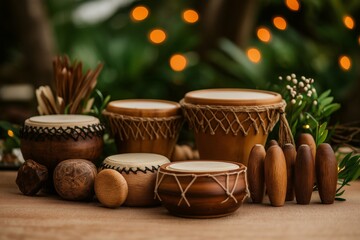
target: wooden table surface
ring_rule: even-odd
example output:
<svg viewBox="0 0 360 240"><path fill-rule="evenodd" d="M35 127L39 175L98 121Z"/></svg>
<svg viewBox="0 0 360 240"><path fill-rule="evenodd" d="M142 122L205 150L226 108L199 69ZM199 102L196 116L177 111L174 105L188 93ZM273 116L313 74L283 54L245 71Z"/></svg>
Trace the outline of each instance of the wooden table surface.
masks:
<svg viewBox="0 0 360 240"><path fill-rule="evenodd" d="M15 184L16 172L12 171L0 171L0 239L117 239L199 239L203 240L210 239L324 239L360 239L360 182L355 182L347 188L344 197L348 200L330 205L320 204L318 193L314 192L312 196L312 201L310 205L299 205L294 202L289 202L283 207L272 207L268 204L257 205L246 202L239 210L232 215L226 217L213 219L188 219L171 216L163 207L147 208L133 208L123 207L116 209L103 208L98 202L75 202L65 201L56 196L47 196L43 195L32 197L22 195Z"/></svg>

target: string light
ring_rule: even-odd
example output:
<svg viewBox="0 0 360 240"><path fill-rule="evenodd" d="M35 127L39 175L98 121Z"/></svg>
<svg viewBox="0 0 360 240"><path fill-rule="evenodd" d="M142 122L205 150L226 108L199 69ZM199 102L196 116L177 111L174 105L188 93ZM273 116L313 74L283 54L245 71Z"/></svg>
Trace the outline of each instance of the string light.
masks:
<svg viewBox="0 0 360 240"><path fill-rule="evenodd" d="M188 9L184 11L182 15L183 20L188 23L195 23L199 20L199 16L197 12L196 11L191 9Z"/></svg>
<svg viewBox="0 0 360 240"><path fill-rule="evenodd" d="M285 30L287 26L287 22L286 21L283 17L278 16L273 18L273 23L276 28L280 30Z"/></svg>
<svg viewBox="0 0 360 240"><path fill-rule="evenodd" d="M247 51L247 55L250 61L254 63L256 63L260 62L261 58L261 54L259 50L255 48L249 48Z"/></svg>
<svg viewBox="0 0 360 240"><path fill-rule="evenodd" d="M285 0L285 3L288 8L293 11L298 11L300 9L300 5L298 1L299 0Z"/></svg>
<svg viewBox="0 0 360 240"><path fill-rule="evenodd" d="M12 130L8 130L7 133L9 137L14 137L14 134Z"/></svg>
<svg viewBox="0 0 360 240"><path fill-rule="evenodd" d="M149 11L147 7L143 6L138 6L134 8L133 8L130 15L131 19L136 22L145 20L148 16L149 15Z"/></svg>
<svg viewBox="0 0 360 240"><path fill-rule="evenodd" d="M165 31L161 29L153 29L149 34L149 39L152 43L156 44L160 44L164 42L165 41L167 36L166 35Z"/></svg>
<svg viewBox="0 0 360 240"><path fill-rule="evenodd" d="M187 60L185 56L181 54L175 54L170 58L169 63L171 68L175 71L182 71L186 68L187 64Z"/></svg>
<svg viewBox="0 0 360 240"><path fill-rule="evenodd" d="M257 36L261 41L265 42L269 42L271 39L271 35L270 31L266 28L265 27L262 27L258 28L257 32Z"/></svg>
<svg viewBox="0 0 360 240"><path fill-rule="evenodd" d="M343 22L345 26L349 29L353 29L355 25L354 21L352 17L348 15L347 15L343 17Z"/></svg>
<svg viewBox="0 0 360 240"><path fill-rule="evenodd" d="M342 69L346 71L348 71L351 67L351 60L348 56L342 55L344 56L340 56L339 59L339 64Z"/></svg>

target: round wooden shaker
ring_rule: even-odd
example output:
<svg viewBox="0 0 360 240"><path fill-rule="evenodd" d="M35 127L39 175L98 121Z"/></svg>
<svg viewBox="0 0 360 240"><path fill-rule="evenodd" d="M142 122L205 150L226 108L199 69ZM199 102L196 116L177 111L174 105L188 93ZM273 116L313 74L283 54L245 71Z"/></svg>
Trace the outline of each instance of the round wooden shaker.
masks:
<svg viewBox="0 0 360 240"><path fill-rule="evenodd" d="M169 159L162 155L149 153L126 153L124 154L113 155L106 158L101 165L99 169L114 169L123 175L128 185L128 195L124 203L125 206L143 207L159 205L160 201L154 198L154 192L157 172L161 165L170 162Z"/></svg>
<svg viewBox="0 0 360 240"><path fill-rule="evenodd" d="M266 152L264 146L260 144L256 144L252 149L249 156L247 173L248 185L248 186L250 193L251 198L253 203L262 203L264 197L265 191L264 167L264 162L266 154Z"/></svg>
<svg viewBox="0 0 360 240"><path fill-rule="evenodd" d="M286 196L287 182L287 171L285 157L281 148L277 145L272 145L274 146L269 147L266 153L266 156L264 164L265 174L265 182L268 195L272 206L279 207L284 205Z"/></svg>
<svg viewBox="0 0 360 240"><path fill-rule="evenodd" d="M311 150L309 146L304 144L298 147L296 160L295 165L295 192L296 200L298 204L309 204L310 202L314 184L314 167L312 155Z"/></svg>
<svg viewBox="0 0 360 240"><path fill-rule="evenodd" d="M332 148L329 144L323 143L318 146L316 154L316 171L317 185L320 197L322 203L326 204L330 204L334 203L336 192L337 183L338 177L338 167L335 155Z"/></svg>

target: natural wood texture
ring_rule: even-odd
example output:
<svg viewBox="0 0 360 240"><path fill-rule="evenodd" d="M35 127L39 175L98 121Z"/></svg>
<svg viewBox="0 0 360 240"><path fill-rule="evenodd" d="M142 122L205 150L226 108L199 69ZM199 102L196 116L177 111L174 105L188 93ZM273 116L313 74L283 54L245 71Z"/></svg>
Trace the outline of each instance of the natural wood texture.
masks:
<svg viewBox="0 0 360 240"><path fill-rule="evenodd" d="M299 135L297 143L297 148L298 148L303 144L305 144L309 146L311 151L312 158L313 158L315 164L316 148L316 144L314 139L311 134L307 133L303 133Z"/></svg>
<svg viewBox="0 0 360 240"><path fill-rule="evenodd" d="M106 207L115 208L121 206L125 201L127 197L128 193L128 185L124 177L120 173L115 170L109 169L105 169L101 171L97 175L95 179L94 188L97 199Z"/></svg>
<svg viewBox="0 0 360 240"><path fill-rule="evenodd" d="M200 159L198 150L196 150L192 149L189 145L175 145L174 150L170 159L172 162L181 161L192 160L196 160Z"/></svg>
<svg viewBox="0 0 360 240"><path fill-rule="evenodd" d="M330 204L334 203L335 196L336 192L337 184L338 176L337 178L338 172L337 167L338 167L336 158L334 152L332 148L329 144L323 144L319 145L317 149L316 158L316 171L317 185L319 193L322 203L326 204Z"/></svg>
<svg viewBox="0 0 360 240"><path fill-rule="evenodd" d="M314 167L312 155L311 150L309 146L305 144L298 146L297 155L295 165L295 192L296 200L298 204L309 204L310 202L314 184Z"/></svg>
<svg viewBox="0 0 360 240"><path fill-rule="evenodd" d="M92 200L94 193L94 183L97 172L96 166L91 162L87 160L83 159L69 159L59 163L54 170L53 175L53 182L57 193L63 198L69 200Z"/></svg>
<svg viewBox="0 0 360 240"><path fill-rule="evenodd" d="M254 204L255 203L262 203L264 197L265 191L265 183L264 162L266 154L266 152L264 146L259 144L256 144L252 149L249 156L247 174L248 184L251 198Z"/></svg>
<svg viewBox="0 0 360 240"><path fill-rule="evenodd" d="M274 145L279 145L277 141L273 139L271 140L267 143L266 149L267 149Z"/></svg>
<svg viewBox="0 0 360 240"><path fill-rule="evenodd" d="M318 194L314 191L310 206L298 205L294 202L287 202L283 208L270 208L267 196L264 200L265 204L250 204L246 203L233 214L226 217L214 219L190 219L180 218L170 215L164 207L146 208L136 208L122 207L115 209L104 208L99 202L79 202L65 201L56 195L48 196L42 195L33 197L23 196L15 185L16 171L0 171L0 239L5 240L23 239L32 240L66 240L77 239L96 240L100 239L117 240L121 239L132 240L146 239L169 240L189 240L212 239L217 240L232 239L277 240L281 239L308 240L358 240L360 235L360 181L354 182L350 186L346 186L344 196L348 200L329 205L321 204Z"/></svg>
<svg viewBox="0 0 360 240"><path fill-rule="evenodd" d="M267 150L264 164L265 174L265 182L268 195L272 206L279 207L284 205L285 201L287 185L287 171L285 157L281 148L277 145L273 145Z"/></svg>
<svg viewBox="0 0 360 240"><path fill-rule="evenodd" d="M28 195L35 195L44 185L48 178L48 169L44 166L30 159L26 160L22 166L20 166L16 180L16 184L18 185L19 189L23 194Z"/></svg>
<svg viewBox="0 0 360 240"><path fill-rule="evenodd" d="M286 201L290 201L294 200L294 180L295 174L294 174L296 158L296 150L293 144L285 144L283 148L283 152L285 157L287 169L287 186L286 197Z"/></svg>

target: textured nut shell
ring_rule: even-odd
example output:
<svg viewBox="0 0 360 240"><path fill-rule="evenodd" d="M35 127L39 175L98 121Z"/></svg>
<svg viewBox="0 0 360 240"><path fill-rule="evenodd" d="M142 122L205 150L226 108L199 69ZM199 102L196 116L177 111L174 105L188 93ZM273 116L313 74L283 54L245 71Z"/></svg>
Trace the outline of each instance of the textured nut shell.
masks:
<svg viewBox="0 0 360 240"><path fill-rule="evenodd" d="M38 191L43 187L45 183L48 178L48 171L46 167L30 159L26 161L25 161L23 165L19 168L16 180L16 183L22 193L29 196L37 194Z"/></svg>
<svg viewBox="0 0 360 240"><path fill-rule="evenodd" d="M262 203L265 191L264 168L264 162L266 154L266 152L264 146L259 144L256 144L252 149L249 156L247 173L248 185L250 193L251 198L254 204L255 203Z"/></svg>
<svg viewBox="0 0 360 240"><path fill-rule="evenodd" d="M103 205L107 207L114 208L121 206L125 201L127 197L128 193L128 186L126 181L124 177L120 173L115 170L109 169L105 169L100 171L98 175L96 176L94 186L95 193L98 199Z"/></svg>
<svg viewBox="0 0 360 240"><path fill-rule="evenodd" d="M93 163L87 160L83 159L71 159L60 162L55 168L53 177L55 190L62 198L69 200L84 200L91 199L94 193L94 183L95 177L97 173L97 169Z"/></svg>
<svg viewBox="0 0 360 240"><path fill-rule="evenodd" d="M272 206L283 206L285 202L287 185L287 173L285 157L282 150L278 145L274 145L269 148L266 153L266 156L264 164L265 174L265 181L267 192L269 196L270 201Z"/></svg>
<svg viewBox="0 0 360 240"><path fill-rule="evenodd" d="M334 199L335 199L338 176L337 166L338 167L335 155L333 150L329 144L320 144L317 150L316 157L316 172L317 184L321 201L322 203L326 204L330 204L334 203Z"/></svg>
<svg viewBox="0 0 360 240"><path fill-rule="evenodd" d="M296 200L298 204L309 204L310 202L313 189L314 181L314 166L311 151L309 145L303 144L298 148L295 166L295 192Z"/></svg>
<svg viewBox="0 0 360 240"><path fill-rule="evenodd" d="M287 143L289 144L285 144L283 148L283 152L285 157L287 169L287 186L286 201L290 201L294 200L294 179L295 175L294 173L296 158L296 151L295 147L291 144Z"/></svg>

